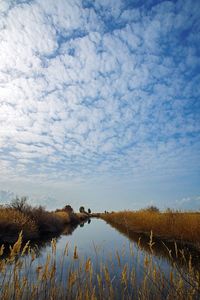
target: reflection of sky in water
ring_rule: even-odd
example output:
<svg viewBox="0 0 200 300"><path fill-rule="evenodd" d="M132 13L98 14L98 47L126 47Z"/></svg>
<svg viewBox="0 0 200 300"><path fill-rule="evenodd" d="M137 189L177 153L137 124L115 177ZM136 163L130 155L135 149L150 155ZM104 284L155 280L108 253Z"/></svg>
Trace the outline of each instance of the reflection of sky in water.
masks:
<svg viewBox="0 0 200 300"><path fill-rule="evenodd" d="M92 284L98 290L97 274L99 274L101 279L105 284L105 267L107 268L113 288L117 290L118 295L116 299L120 299L123 286L121 283L122 274L124 266L127 265L127 288L130 293L134 290L131 281L131 272L134 270L136 286L138 287L144 282L145 274L152 289L161 289L156 283L152 285L152 279L153 269L156 268L158 274L166 279L165 281L167 284L162 292L163 299L165 299L166 293L171 287L168 280L170 271L173 271L174 275L179 273L173 268L165 252L164 253L157 242L153 247L154 252L152 256L148 246L141 241L141 248L138 248L136 234L130 235L130 240L125 235L109 225L101 219L92 219L90 224L85 223L83 227L79 226L73 231L69 226L65 228L65 232L71 232L72 234L64 234L57 239L56 248L56 256L52 255L51 240L41 240L38 246L37 257L32 261L31 255L27 255L21 260L24 262L23 267L20 272L21 276L28 278L30 283L40 284L41 279L36 272L38 265L42 268L41 275L45 268L45 264L49 253L50 255L50 264L48 275L55 260L56 262L56 284L66 287L69 277L70 270L75 272L81 280L85 281L89 274L85 272L85 264L87 259L90 258L93 271ZM14 266L9 265L6 277L11 278L14 273ZM183 265L179 265L177 261L180 270L185 272L186 278L188 269ZM77 247L78 259L73 258L75 245ZM145 257L152 261L145 268L144 263ZM68 254L64 257L65 246L68 245ZM119 253L120 264L116 254ZM0 276L0 284L4 278ZM147 275L148 269L151 276ZM51 284L50 281L47 285ZM82 272L80 270L81 266Z"/></svg>
<svg viewBox="0 0 200 300"><path fill-rule="evenodd" d="M136 243L130 241L124 236L103 221L98 219L92 219L90 224L85 223L84 227L79 227L70 235L62 235L57 241L57 251L56 258L58 265L57 273L59 278L61 271L64 279L66 277L69 265L79 265L81 262L86 261L87 258L91 258L94 270L99 272L101 263L106 263L109 269L110 274L116 280L121 273L124 266L127 262L129 269L133 266L137 274L137 279L143 278L144 274L144 258L145 254L149 255L146 251L137 248ZM172 269L167 259L154 256L152 261L166 274ZM36 267L38 263L43 265L47 257L47 253L51 253L51 246L48 246L41 249L40 255L33 263ZM59 266L62 260L65 247L68 242L69 255L64 258L63 271L59 270ZM79 260L74 260L73 256L75 245L77 249ZM119 266L116 254L117 250L120 256L121 266ZM134 255L131 255L130 247L132 248Z"/></svg>
<svg viewBox="0 0 200 300"><path fill-rule="evenodd" d="M134 270L136 275L136 281L141 283L143 280L147 270L144 266L144 259L146 254L149 259L151 255L146 251L138 247L136 242L131 241L125 236L102 220L98 219L92 219L90 224L85 223L83 227L78 226L70 235L62 235L57 239L56 250L56 257L52 256L51 243L42 241L38 246L38 251L36 259L32 261L31 255L27 256L27 255L23 258L24 264L20 274L29 278L33 282L37 281L37 276L35 271L39 265L40 266L44 267L48 254L51 254L50 266L56 258L56 279L58 283L62 283L64 287L67 282L69 274L69 270L77 270L77 267L83 266L83 272L81 276L86 276L85 269L85 262L89 257L91 260L93 271L93 284L98 287L96 274L105 274L102 266L106 266L108 268L113 288L118 288L124 266L127 264L128 268L128 279L132 270ZM153 265L167 277L172 267L166 257L152 255ZM77 249L79 259L75 260L73 257L75 245ZM66 245L68 243L68 256L63 255ZM13 273L13 267L10 265L8 276ZM120 265L117 257L117 251L120 258ZM132 288L129 280L128 289ZM68 226L65 231L69 231L71 230Z"/></svg>

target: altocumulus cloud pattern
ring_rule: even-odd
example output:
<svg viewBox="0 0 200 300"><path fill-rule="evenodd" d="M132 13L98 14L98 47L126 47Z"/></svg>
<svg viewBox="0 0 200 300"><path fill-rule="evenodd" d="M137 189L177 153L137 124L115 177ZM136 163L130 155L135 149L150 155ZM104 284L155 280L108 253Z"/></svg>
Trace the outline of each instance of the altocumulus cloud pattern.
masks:
<svg viewBox="0 0 200 300"><path fill-rule="evenodd" d="M37 173L37 179L49 181L64 180L86 180L104 177L120 178L132 181L150 177L155 178L186 175L195 177L199 172L200 128L199 116L200 112L200 0L157 1L83 0L50 0L18 1L0 0L0 178L14 179L19 178L32 180Z"/></svg>

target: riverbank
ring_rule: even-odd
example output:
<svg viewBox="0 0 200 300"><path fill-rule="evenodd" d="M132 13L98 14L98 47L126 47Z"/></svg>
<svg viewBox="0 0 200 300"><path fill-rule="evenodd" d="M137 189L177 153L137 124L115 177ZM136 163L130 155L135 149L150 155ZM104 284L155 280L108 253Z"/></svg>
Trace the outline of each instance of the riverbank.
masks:
<svg viewBox="0 0 200 300"><path fill-rule="evenodd" d="M125 232L129 235L129 232L134 232L143 235L150 236L152 231L153 237L158 239L163 240L175 242L180 242L184 244L192 245L200 249L200 213L196 212L154 212L148 211L142 210L144 211L124 211L111 213L101 214L101 218L114 227L120 227Z"/></svg>
<svg viewBox="0 0 200 300"><path fill-rule="evenodd" d="M31 241L39 239L45 236L57 236L62 233L66 225L76 225L80 224L85 221L91 217L89 213L83 213L67 212L63 210L50 212L46 210L42 206L37 207L33 207L27 203L22 199L18 199L9 205L0 207L0 242L10 244L15 243L21 231L22 233L24 242L29 240Z"/></svg>

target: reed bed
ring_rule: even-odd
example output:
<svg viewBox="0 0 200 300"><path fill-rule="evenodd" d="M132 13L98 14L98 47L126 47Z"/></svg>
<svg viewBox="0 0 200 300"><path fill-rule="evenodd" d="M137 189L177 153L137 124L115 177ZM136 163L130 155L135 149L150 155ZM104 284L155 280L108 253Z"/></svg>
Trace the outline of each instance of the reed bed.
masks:
<svg viewBox="0 0 200 300"><path fill-rule="evenodd" d="M33 240L38 239L42 236L48 234L54 234L61 233L65 225L64 219L54 213L46 211L43 207L32 207L28 205L22 210L20 210L10 207L0 207L0 240L6 243L14 243L17 239L20 231L23 231L24 240L29 240L29 239Z"/></svg>
<svg viewBox="0 0 200 300"><path fill-rule="evenodd" d="M113 257L109 257L109 262L101 261L97 269L94 261L90 258L84 259L78 256L80 255L76 246L71 255L67 244L58 260L56 245L56 240L52 240L51 245L51 250L47 253L45 262L41 265L36 259L35 251L30 247L29 242L22 246L22 233L20 233L18 240L10 249L10 253L7 257L0 260L0 299L5 300L16 299L14 300L33 299L98 299L184 299L199 299L200 293L200 273L194 270L188 260L188 274L183 273L175 268L175 264L168 273L161 270L160 266L155 263L153 257L153 248L152 235L149 242L150 252L142 257L137 256L137 252L130 246L130 264L123 263L123 251L117 250ZM142 271L142 277L138 278L137 273L138 266ZM4 252L4 246L0 246L0 257ZM137 247L140 248L139 242Z"/></svg>
<svg viewBox="0 0 200 300"><path fill-rule="evenodd" d="M28 240L29 239L38 237L38 227L35 221L25 214L19 211L4 207L0 207L0 239L4 241L5 242L11 242L16 241L17 238L19 234L19 232L23 230L24 238Z"/></svg>
<svg viewBox="0 0 200 300"><path fill-rule="evenodd" d="M23 231L23 236L24 240L33 240L42 238L43 236L50 235L54 237L62 232L67 224L72 224L70 225L78 224L89 218L88 217L88 214L77 214L73 212L67 212L63 210L59 210L52 212L47 211L44 207L40 206L34 207L28 204L26 197L22 197L21 199L17 198L12 201L9 205L0 205L0 242L13 244L17 239L20 231Z"/></svg>
<svg viewBox="0 0 200 300"><path fill-rule="evenodd" d="M176 241L180 241L188 243L192 243L198 247L200 246L200 213L196 212L175 212L171 211L167 212L153 212L146 210L139 211L127 211L117 212L111 213L101 214L101 218L113 226L118 225L122 228L128 232L131 231L145 234L150 235L152 230L154 236L163 239Z"/></svg>

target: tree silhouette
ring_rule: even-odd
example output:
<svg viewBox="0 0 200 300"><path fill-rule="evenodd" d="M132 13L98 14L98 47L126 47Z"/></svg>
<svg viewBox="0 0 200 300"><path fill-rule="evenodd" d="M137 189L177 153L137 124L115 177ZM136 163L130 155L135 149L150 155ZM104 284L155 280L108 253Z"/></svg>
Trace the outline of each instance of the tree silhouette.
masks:
<svg viewBox="0 0 200 300"><path fill-rule="evenodd" d="M82 205L79 209L80 214L81 213L84 213L85 211L85 209Z"/></svg>

